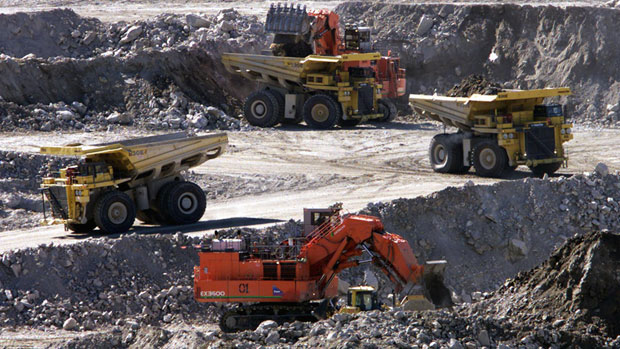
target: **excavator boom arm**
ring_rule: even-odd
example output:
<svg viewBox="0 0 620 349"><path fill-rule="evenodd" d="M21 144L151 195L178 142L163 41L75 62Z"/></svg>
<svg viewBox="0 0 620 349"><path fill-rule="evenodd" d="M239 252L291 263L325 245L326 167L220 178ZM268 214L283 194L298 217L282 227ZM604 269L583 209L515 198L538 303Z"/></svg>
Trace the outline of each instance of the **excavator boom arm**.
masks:
<svg viewBox="0 0 620 349"><path fill-rule="evenodd" d="M336 274L343 269L359 265L361 261L350 259L367 251L372 257L372 261L382 269L394 283L397 290L401 291L407 284L415 284L419 283L424 272L424 267L418 263L407 241L398 235L385 232L383 225L379 219L371 216L357 215L349 215L326 222L302 249L300 257L307 259L315 273L320 274L322 279L329 280L332 274ZM319 288L325 288L329 284L321 283Z"/></svg>

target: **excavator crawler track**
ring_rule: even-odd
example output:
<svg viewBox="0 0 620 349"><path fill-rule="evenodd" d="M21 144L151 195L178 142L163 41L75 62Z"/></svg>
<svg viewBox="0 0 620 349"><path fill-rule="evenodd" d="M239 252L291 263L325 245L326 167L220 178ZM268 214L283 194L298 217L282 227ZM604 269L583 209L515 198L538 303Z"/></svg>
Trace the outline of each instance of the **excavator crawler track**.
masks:
<svg viewBox="0 0 620 349"><path fill-rule="evenodd" d="M287 322L301 321L308 322L314 322L329 316L334 311L329 304L329 302L317 302L298 304L293 303L287 304L256 304L240 307L230 310L222 315L219 323L221 330L228 333L246 330L255 330L263 321L272 320L280 324Z"/></svg>

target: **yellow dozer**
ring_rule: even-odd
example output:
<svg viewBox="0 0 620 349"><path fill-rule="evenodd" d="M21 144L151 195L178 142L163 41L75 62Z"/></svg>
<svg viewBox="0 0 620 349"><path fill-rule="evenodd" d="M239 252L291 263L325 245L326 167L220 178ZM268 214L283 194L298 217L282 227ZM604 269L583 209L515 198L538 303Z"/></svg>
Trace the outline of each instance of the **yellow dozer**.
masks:
<svg viewBox="0 0 620 349"><path fill-rule="evenodd" d="M495 95L483 95L475 94L469 97L450 97L434 95L410 95L409 102L415 111L445 125L458 128L458 132L450 134L445 133L436 135L432 140L429 150L429 159L434 171L444 173L466 173L473 165L477 175L487 177L500 177L520 165L527 165L535 175L553 174L569 159L562 145L573 138L571 132L572 124L565 122L562 105L556 104L543 104L544 98L570 95L570 88L552 88L529 90L504 90Z"/></svg>
<svg viewBox="0 0 620 349"><path fill-rule="evenodd" d="M41 189L43 197L44 219L43 224L64 224L66 228L78 233L87 233L98 227L103 233L121 233L131 228L136 218L148 224L189 224L198 221L206 209L206 195L198 185L184 180L181 172L220 156L225 150L229 141L226 134L219 134L191 137L182 132L166 135L147 137L94 145L71 144L57 147L41 147L40 152L44 154L82 157L78 163L62 169L53 176L43 178ZM46 203L51 207L51 220L45 215Z"/></svg>

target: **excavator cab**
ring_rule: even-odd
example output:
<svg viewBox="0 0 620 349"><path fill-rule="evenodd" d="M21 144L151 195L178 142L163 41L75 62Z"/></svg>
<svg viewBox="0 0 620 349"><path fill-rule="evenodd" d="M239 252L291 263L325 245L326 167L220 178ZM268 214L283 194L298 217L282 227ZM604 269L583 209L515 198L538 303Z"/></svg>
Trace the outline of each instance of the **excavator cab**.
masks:
<svg viewBox="0 0 620 349"><path fill-rule="evenodd" d="M322 209L310 208L304 208L304 235L307 235L313 231L333 217L336 217L342 209L342 203L338 203L327 208Z"/></svg>
<svg viewBox="0 0 620 349"><path fill-rule="evenodd" d="M351 313L349 314L357 313L363 311L368 311L372 310L381 309L381 305L378 299L377 293L375 288L371 286L356 286L352 287L349 287L347 295L347 302L346 306L342 307L340 310L341 313Z"/></svg>
<svg viewBox="0 0 620 349"><path fill-rule="evenodd" d="M371 28L367 27L347 26L345 29L344 43L345 47L345 51L350 52L354 52L365 53L372 52L371 32Z"/></svg>

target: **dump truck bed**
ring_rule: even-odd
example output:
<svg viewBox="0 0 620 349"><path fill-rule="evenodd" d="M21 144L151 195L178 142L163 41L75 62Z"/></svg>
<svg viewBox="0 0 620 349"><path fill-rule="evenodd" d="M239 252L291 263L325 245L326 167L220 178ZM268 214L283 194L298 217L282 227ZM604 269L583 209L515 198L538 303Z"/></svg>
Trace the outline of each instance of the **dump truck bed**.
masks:
<svg viewBox="0 0 620 349"><path fill-rule="evenodd" d="M552 88L550 89L520 90L505 90L495 95L485 95L475 94L470 97L452 97L432 95L411 94L409 98L410 103L416 112L427 116L434 120L439 121L449 126L453 126L468 131L474 126L474 115L486 115L493 113L497 110L504 110L508 112L515 110L533 110L535 105L541 104L545 98L549 97L569 95L571 92L569 88Z"/></svg>
<svg viewBox="0 0 620 349"><path fill-rule="evenodd" d="M73 144L62 146L41 147L40 152L44 154L66 156L81 156L92 162L104 162L113 166L115 173L120 173L124 177L132 179L139 177L161 178L199 165L206 161L220 156L224 151L228 143L227 135L223 133L213 134L202 136L188 136L184 133L170 134L146 137L93 145Z"/></svg>
<svg viewBox="0 0 620 349"><path fill-rule="evenodd" d="M250 80L273 85L277 85L286 88L290 88L293 86L304 86L306 74L316 71L324 71L328 65L338 64L349 61L372 60L378 60L382 56L378 53L347 54L336 56L330 56L310 55L304 58L273 56L250 54L227 53L222 55L222 62L229 73L239 74Z"/></svg>

